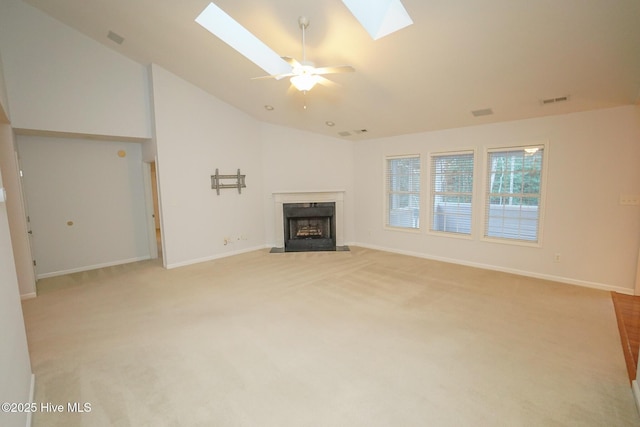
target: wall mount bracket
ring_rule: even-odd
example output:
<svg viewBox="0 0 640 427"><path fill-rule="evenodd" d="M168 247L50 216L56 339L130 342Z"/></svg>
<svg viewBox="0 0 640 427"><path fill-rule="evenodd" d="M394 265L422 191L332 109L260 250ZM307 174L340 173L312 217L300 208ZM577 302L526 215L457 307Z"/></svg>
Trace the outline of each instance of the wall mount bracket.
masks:
<svg viewBox="0 0 640 427"><path fill-rule="evenodd" d="M233 175L232 174L226 175L220 175L218 170L216 167L215 175L211 175L211 188L216 190L218 196L220 193L220 189L224 189L235 188L238 190L238 194L241 194L241 189L246 188L245 179L246 175L242 175L240 169L237 170L237 174ZM220 180L236 180L232 183L221 183Z"/></svg>

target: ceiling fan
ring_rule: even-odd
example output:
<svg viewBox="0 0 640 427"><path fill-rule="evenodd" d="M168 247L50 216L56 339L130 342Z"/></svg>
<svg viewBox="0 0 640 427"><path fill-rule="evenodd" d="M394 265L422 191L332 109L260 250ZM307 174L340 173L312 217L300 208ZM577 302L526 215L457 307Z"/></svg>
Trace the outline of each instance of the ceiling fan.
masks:
<svg viewBox="0 0 640 427"><path fill-rule="evenodd" d="M302 31L302 62L289 57L282 57L275 52L241 25L214 3L210 3L196 18L196 22L267 72L269 75L255 78L259 79L266 79L273 78L277 80L288 77L295 88L305 93L318 84L329 86L337 84L323 77L323 75L356 71L353 67L348 65L316 68L312 62L306 60L305 32L309 24L309 19L303 16L298 19L299 26Z"/></svg>
<svg viewBox="0 0 640 427"><path fill-rule="evenodd" d="M288 77L295 88L305 93L310 90L317 84L328 86L337 85L332 81L326 78L322 75L339 73L354 72L355 70L352 66L348 65L323 67L316 68L314 63L306 60L305 32L310 22L308 18L301 15L298 19L298 23L302 33L302 61L297 61L296 59L288 57L282 57L291 67L290 72L259 77L253 79L266 79L273 78L277 80Z"/></svg>

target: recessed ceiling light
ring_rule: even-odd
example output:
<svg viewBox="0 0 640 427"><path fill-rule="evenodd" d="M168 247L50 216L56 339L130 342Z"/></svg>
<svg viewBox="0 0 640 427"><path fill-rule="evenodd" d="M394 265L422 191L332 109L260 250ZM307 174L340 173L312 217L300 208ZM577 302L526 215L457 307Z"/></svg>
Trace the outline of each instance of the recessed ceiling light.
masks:
<svg viewBox="0 0 640 427"><path fill-rule="evenodd" d="M335 123L331 121L326 121L325 124L330 127L336 126L335 125Z"/></svg>
<svg viewBox="0 0 640 427"><path fill-rule="evenodd" d="M271 111L275 109L274 108L272 105L265 105L264 107L267 111Z"/></svg>

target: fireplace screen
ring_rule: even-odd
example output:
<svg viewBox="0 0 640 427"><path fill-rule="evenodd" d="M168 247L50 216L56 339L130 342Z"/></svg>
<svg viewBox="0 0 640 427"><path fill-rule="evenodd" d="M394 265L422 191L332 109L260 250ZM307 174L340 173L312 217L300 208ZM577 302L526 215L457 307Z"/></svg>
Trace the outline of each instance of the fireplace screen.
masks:
<svg viewBox="0 0 640 427"><path fill-rule="evenodd" d="M330 217L315 217L313 218L290 218L290 228L289 226L290 234L289 239L307 239L330 238L330 224L331 220Z"/></svg>
<svg viewBox="0 0 640 427"><path fill-rule="evenodd" d="M317 203L292 203L283 205L284 225L285 251L303 251L336 250L335 227L335 203Z"/></svg>

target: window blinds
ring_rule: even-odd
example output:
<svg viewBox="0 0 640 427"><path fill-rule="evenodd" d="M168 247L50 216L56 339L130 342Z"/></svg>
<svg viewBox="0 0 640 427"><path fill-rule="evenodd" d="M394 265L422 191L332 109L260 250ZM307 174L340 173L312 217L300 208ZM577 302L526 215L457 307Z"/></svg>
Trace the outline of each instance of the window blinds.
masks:
<svg viewBox="0 0 640 427"><path fill-rule="evenodd" d="M472 222L473 177L474 171L474 151L466 151L465 152L432 154L430 179L431 191L431 219L430 230L435 231L470 235Z"/></svg>
<svg viewBox="0 0 640 427"><path fill-rule="evenodd" d="M530 242L538 242L539 236L540 209L542 198L541 186L542 180L544 146L529 146L509 149L489 150L487 158L487 189L485 207L485 237L518 240Z"/></svg>
<svg viewBox="0 0 640 427"><path fill-rule="evenodd" d="M390 157L386 159L386 226L414 229L419 229L420 209L420 156Z"/></svg>

